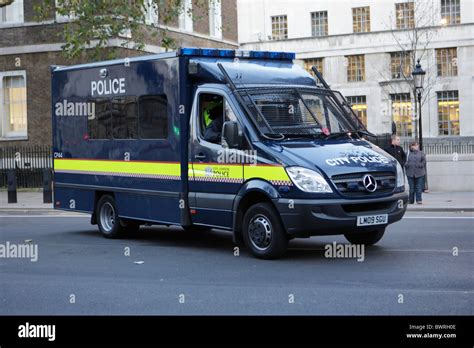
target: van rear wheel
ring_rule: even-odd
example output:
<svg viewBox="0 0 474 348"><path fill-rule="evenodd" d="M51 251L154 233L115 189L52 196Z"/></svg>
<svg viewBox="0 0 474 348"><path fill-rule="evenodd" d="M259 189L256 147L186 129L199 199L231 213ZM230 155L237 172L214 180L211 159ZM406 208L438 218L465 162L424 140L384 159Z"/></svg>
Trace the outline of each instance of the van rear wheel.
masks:
<svg viewBox="0 0 474 348"><path fill-rule="evenodd" d="M366 231L357 233L348 233L344 235L345 237L350 243L355 244L363 244L367 246L369 246L377 243L383 236L385 231L385 226L384 228L374 229L376 230Z"/></svg>
<svg viewBox="0 0 474 348"><path fill-rule="evenodd" d="M263 259L274 259L280 257L286 252L288 244L288 239L278 214L270 203L259 203L250 207L244 215L243 224L243 236L245 243L255 257Z"/></svg>
<svg viewBox="0 0 474 348"><path fill-rule="evenodd" d="M97 208L96 212L97 220L98 227L103 236L107 238L119 238L123 236L126 229L121 224L114 198L109 195L103 195L99 200L97 204Z"/></svg>

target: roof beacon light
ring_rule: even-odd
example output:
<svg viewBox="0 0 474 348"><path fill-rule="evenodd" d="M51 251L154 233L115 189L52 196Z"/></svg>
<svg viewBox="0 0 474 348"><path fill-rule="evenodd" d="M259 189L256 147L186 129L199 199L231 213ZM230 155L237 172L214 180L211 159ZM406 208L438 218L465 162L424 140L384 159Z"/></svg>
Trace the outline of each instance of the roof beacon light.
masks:
<svg viewBox="0 0 474 348"><path fill-rule="evenodd" d="M225 49L205 48L181 48L178 52L179 55L184 56L192 56L211 57L232 58L236 57L241 58L259 59L282 60L295 60L295 53L289 52L258 51L232 50Z"/></svg>

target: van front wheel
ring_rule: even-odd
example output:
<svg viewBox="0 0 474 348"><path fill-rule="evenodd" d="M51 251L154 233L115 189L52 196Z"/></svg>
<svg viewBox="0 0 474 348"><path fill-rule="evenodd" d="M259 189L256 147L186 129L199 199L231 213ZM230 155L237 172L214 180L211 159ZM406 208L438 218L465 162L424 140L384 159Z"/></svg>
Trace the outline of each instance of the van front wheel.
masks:
<svg viewBox="0 0 474 348"><path fill-rule="evenodd" d="M278 214L270 203L259 203L250 207L244 215L243 224L243 237L247 247L251 250L252 254L258 258L267 259L272 259L280 257L286 252L288 244L288 239Z"/></svg>
<svg viewBox="0 0 474 348"><path fill-rule="evenodd" d="M350 243L355 244L362 244L368 246L375 244L383 237L385 230L385 228L379 228L374 230L361 232L359 233L349 233L344 235L345 237Z"/></svg>

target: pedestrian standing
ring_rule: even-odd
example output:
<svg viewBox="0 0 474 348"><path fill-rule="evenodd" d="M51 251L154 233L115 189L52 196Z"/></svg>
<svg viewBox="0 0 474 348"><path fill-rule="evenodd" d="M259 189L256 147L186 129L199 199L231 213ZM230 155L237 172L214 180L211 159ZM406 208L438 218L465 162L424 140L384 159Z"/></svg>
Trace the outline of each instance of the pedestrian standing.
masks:
<svg viewBox="0 0 474 348"><path fill-rule="evenodd" d="M408 179L409 185L409 203L414 204L416 199L417 204L422 204L422 193L424 186L424 180L426 173L425 167L426 163L426 157L424 153L419 150L419 145L416 141L410 144L410 148L408 158L405 166L406 170L406 174Z"/></svg>
<svg viewBox="0 0 474 348"><path fill-rule="evenodd" d="M406 155L403 149L400 145L400 137L396 135L392 135L391 138L391 144L384 150L396 159L401 164L402 168L405 166L406 160Z"/></svg>

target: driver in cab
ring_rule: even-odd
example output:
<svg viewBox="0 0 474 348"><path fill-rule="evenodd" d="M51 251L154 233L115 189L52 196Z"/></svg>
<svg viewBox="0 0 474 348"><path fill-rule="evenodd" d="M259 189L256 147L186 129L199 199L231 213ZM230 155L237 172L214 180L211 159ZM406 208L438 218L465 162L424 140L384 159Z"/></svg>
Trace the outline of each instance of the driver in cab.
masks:
<svg viewBox="0 0 474 348"><path fill-rule="evenodd" d="M216 143L220 143L224 117L223 112L223 98L217 95L203 95L202 102L202 106L204 126L204 139L209 142Z"/></svg>

